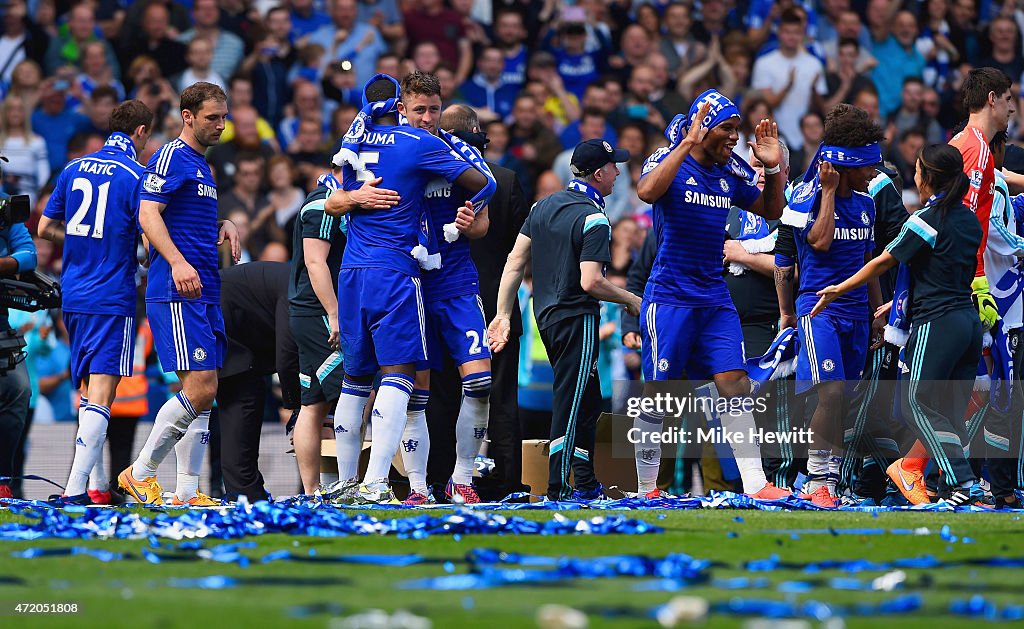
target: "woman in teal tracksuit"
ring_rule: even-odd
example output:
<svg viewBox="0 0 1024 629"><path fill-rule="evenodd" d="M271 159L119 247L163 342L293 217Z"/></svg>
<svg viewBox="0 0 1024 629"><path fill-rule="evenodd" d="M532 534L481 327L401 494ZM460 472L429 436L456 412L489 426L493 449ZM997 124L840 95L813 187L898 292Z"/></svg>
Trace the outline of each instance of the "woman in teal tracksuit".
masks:
<svg viewBox="0 0 1024 629"><path fill-rule="evenodd" d="M840 285L827 287L818 293L821 298L811 315L817 314L839 296L900 263L908 265L911 277L912 328L906 351L906 362L909 367L909 389L903 400L903 412L941 470L943 484L939 493L953 506L973 504L982 498L982 491L963 452L964 426L963 418L982 351L982 330L979 317L971 298L977 251L982 239L982 231L978 219L961 201L969 186L959 151L945 143L925 147L918 161L915 179L921 198L929 199L924 207L913 214L885 251Z"/></svg>

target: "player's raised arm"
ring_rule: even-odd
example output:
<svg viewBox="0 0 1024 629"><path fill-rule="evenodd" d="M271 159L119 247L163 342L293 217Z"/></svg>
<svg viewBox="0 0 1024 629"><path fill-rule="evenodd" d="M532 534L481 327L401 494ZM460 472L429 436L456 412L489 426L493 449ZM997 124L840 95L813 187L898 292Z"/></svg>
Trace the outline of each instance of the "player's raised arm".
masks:
<svg viewBox="0 0 1024 629"><path fill-rule="evenodd" d="M693 148L703 140L708 131L703 122L710 111L711 103L706 101L699 109L695 120L691 125L687 134L675 148L671 150L661 162L654 165L651 170L643 174L637 186L637 193L639 198L646 203L652 204L665 194L683 162L690 153Z"/></svg>
<svg viewBox="0 0 1024 629"><path fill-rule="evenodd" d="M836 192L839 184L839 174L830 163L822 161L820 165L821 194L820 207L817 218L807 233L806 240L813 250L820 253L828 252L834 239L835 229Z"/></svg>
<svg viewBox="0 0 1024 629"><path fill-rule="evenodd" d="M139 211L139 222L145 235L153 247L168 263L171 267L173 281L178 292L181 296L192 299L200 298L202 291L202 284L195 268L190 264L186 260L172 240L162 216L166 204L148 200L141 200Z"/></svg>
<svg viewBox="0 0 1024 629"><path fill-rule="evenodd" d="M783 153L778 138L778 128L776 123L767 119L762 119L755 129L755 142L751 147L754 154L764 165L764 171L765 183L763 192L750 209L755 213L769 220L775 220L781 217L786 201L785 197L786 177L781 166Z"/></svg>

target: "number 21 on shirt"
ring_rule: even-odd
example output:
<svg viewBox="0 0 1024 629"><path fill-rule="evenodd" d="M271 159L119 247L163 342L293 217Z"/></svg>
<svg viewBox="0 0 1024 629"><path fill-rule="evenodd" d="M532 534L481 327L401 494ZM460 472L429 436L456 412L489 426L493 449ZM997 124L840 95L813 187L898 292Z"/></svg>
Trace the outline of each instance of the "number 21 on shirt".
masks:
<svg viewBox="0 0 1024 629"><path fill-rule="evenodd" d="M78 208L66 226L66 234L70 236L90 236L90 226L92 230L91 237L99 239L103 237L103 228L110 182L106 182L96 187L94 196L94 188L92 182L88 179L79 177L74 179L71 187L72 191L79 191L83 194ZM83 223L94 204L96 208L94 225Z"/></svg>

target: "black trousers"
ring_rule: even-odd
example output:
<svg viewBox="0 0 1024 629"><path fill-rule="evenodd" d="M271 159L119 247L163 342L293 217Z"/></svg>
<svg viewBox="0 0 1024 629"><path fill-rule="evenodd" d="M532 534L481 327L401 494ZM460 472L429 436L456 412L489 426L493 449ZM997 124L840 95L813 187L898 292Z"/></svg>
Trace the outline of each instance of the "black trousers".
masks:
<svg viewBox="0 0 1024 629"><path fill-rule="evenodd" d="M1022 479L1019 478L1019 469L1022 423L1024 415L1024 385L1021 372L1024 365L1024 330L1016 329L1009 332L1009 342L1013 360L1015 381L1010 387L993 382L989 407L985 417L982 429L984 436L985 450L993 497L998 500L1013 496L1013 489L1021 487Z"/></svg>
<svg viewBox="0 0 1024 629"><path fill-rule="evenodd" d="M602 404L600 385L596 368L599 354L599 317L591 313L564 319L539 331L553 368L553 408L549 452L549 480L547 496L552 500L571 498L573 488L569 480L571 472L578 490L591 491L597 488L598 481L594 471L593 456L596 437L596 426Z"/></svg>
<svg viewBox="0 0 1024 629"><path fill-rule="evenodd" d="M882 347L868 354L863 376L854 393L844 416L844 451L840 474L840 486L852 488L856 495L881 501L890 490L886 470L891 463L902 456L915 437L904 425L893 417L893 412L897 383L899 346L885 342Z"/></svg>
<svg viewBox="0 0 1024 629"><path fill-rule="evenodd" d="M16 459L23 446L29 414L29 404L31 393L27 371L24 363L20 363L16 368L0 377L0 478L21 475L16 473ZM13 481L0 480L0 484L11 484L13 489L18 489L16 496L20 494L20 481Z"/></svg>
<svg viewBox="0 0 1024 629"><path fill-rule="evenodd" d="M260 442L267 392L265 376L248 372L220 379L217 397L221 437L221 464L226 494L245 495L250 501L265 500L269 496L264 486L264 479L258 468Z"/></svg>
<svg viewBox="0 0 1024 629"><path fill-rule="evenodd" d="M974 480L976 477L964 453L966 430L963 418L968 405L982 349L981 325L974 308L964 308L949 312L929 322L915 325L907 345L906 354L910 371L902 401L904 415L931 454L938 468L943 472L940 495L944 495L958 484Z"/></svg>

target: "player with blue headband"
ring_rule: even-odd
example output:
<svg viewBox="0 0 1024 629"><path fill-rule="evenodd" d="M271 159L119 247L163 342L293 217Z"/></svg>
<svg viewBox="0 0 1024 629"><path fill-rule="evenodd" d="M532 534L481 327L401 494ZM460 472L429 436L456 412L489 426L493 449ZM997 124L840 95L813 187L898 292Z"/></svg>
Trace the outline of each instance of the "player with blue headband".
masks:
<svg viewBox="0 0 1024 629"><path fill-rule="evenodd" d="M797 362L797 395L814 391L818 394L809 425L812 431L808 454L808 478L803 490L816 506L837 507L836 488L840 469L843 439L842 419L853 387L846 385L859 380L866 362L872 313L882 304L881 292L876 279L836 300L829 311L813 318L809 315L817 300L816 292L855 273L874 253L875 204L867 189L881 160L880 143L885 134L862 109L840 103L826 116L824 140L794 193L781 221L794 230L800 281L796 305L800 351ZM874 319L879 345L885 320Z"/></svg>
<svg viewBox="0 0 1024 629"><path fill-rule="evenodd" d="M757 175L743 159L733 153L739 138L740 111L733 102L716 90L707 90L696 99L686 115L677 115L665 131L671 145L655 152L645 162L637 189L639 198L653 205L654 225L659 245L641 308L642 368L648 397L667 382L687 377L692 380L714 379L706 389L716 407L720 397L731 403L750 394L751 389L745 366L741 323L722 274L725 226L732 205L772 220L780 217L785 203L785 179L781 172L782 153L776 124L766 118L756 126L752 152L765 166L765 185L762 193L757 186ZM655 500L663 495L656 485L662 448L651 437L662 430L663 412L641 413L634 423L634 444L640 496ZM743 482L743 491L759 499L777 499L789 494L766 481L757 444L736 444L731 453ZM721 416L725 432L749 434L755 424L749 406Z"/></svg>
<svg viewBox="0 0 1024 629"><path fill-rule="evenodd" d="M428 359L419 262L413 251L418 249L423 198L429 184L438 177L462 187L472 196L488 187L488 179L441 139L425 130L398 124L398 110L402 90L392 77L378 73L364 87L363 107L345 136L333 163L342 166L342 190L352 191L377 178L400 196L397 206L385 211L358 209L350 211L347 240L338 281L340 340L344 362L344 376L335 418L339 471L338 495L362 503L397 503L387 479L392 461L399 447L414 386L415 364ZM362 484L356 485L363 415L378 367L383 374L371 414L373 427L370 459ZM325 203L325 212L335 215L338 211L331 195Z"/></svg>

